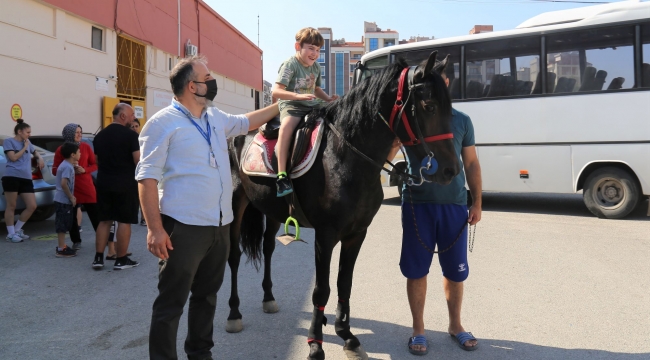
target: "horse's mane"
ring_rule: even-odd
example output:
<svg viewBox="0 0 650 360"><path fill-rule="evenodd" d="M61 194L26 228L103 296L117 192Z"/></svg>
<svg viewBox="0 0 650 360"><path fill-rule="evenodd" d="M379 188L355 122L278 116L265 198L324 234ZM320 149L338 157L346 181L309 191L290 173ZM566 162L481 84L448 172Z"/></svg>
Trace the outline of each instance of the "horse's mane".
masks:
<svg viewBox="0 0 650 360"><path fill-rule="evenodd" d="M326 117L331 121L335 121L338 127L342 133L346 134L345 138L352 138L361 135L362 129L368 129L375 123L382 104L382 95L386 93L388 87L392 86L396 88L397 84L395 82L402 70L408 66L404 59L399 59L398 61L388 66L357 85L341 98L333 103L327 105L321 109L321 115Z"/></svg>

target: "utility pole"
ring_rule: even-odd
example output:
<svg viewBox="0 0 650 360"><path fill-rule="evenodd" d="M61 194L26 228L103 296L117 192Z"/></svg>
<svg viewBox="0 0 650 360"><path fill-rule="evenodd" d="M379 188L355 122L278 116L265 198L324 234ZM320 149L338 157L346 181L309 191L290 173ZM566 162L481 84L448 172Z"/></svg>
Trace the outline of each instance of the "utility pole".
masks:
<svg viewBox="0 0 650 360"><path fill-rule="evenodd" d="M259 13L257 17L258 19L258 23L257 21L258 29L258 35L257 33L258 37L258 44L257 44L259 48Z"/></svg>

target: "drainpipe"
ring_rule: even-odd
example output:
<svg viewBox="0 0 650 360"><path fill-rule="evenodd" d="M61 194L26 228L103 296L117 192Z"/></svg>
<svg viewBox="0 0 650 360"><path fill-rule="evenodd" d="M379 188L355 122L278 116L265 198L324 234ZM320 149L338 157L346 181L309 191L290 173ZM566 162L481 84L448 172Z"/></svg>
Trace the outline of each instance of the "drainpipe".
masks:
<svg viewBox="0 0 650 360"><path fill-rule="evenodd" d="M178 10L177 8L178 14L178 56L180 59L181 55L181 12L181 8L180 6L181 0L178 0Z"/></svg>

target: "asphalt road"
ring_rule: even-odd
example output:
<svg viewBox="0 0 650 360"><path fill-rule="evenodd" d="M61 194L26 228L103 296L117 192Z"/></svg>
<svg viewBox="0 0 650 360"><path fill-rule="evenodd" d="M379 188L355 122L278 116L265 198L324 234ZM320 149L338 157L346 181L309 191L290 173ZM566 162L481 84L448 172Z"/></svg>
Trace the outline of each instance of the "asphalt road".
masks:
<svg viewBox="0 0 650 360"><path fill-rule="evenodd" d="M430 345L429 359L600 359L633 360L650 359L650 256L649 219L642 208L626 220L603 220L595 218L583 207L580 195L485 194L483 220L477 227L474 251L469 256L470 278L466 281L463 320L465 328L479 338L480 348L472 353L461 351L447 334L447 313L436 261L431 271L425 322ZM90 268L94 252L92 228L86 218L83 227L84 247L76 258L54 258L55 240L31 240L18 244L0 242L0 359L148 359L148 333L152 303L157 293L157 260L145 250L145 228L135 225L130 249L141 265L135 269L94 271ZM314 284L313 231L303 231L308 244L295 243L285 247L278 242L273 260L274 293L281 310L275 314L262 313L262 275L249 265L241 266L239 287L245 328L239 335L224 332L230 286L229 271L218 297L213 350L215 359L304 359L308 352L306 338L311 316L311 292ZM351 324L371 359L416 359L405 350L411 324L404 282L398 267L401 235L399 199L395 188L387 189L385 202L370 228L356 267L351 305ZM325 329L325 350L328 359L343 359L342 342L329 324ZM26 225L26 232L35 237L54 233L53 220ZM332 293L326 314L333 325L335 308L337 258L332 262ZM184 314L179 330L178 347L180 357L187 328Z"/></svg>

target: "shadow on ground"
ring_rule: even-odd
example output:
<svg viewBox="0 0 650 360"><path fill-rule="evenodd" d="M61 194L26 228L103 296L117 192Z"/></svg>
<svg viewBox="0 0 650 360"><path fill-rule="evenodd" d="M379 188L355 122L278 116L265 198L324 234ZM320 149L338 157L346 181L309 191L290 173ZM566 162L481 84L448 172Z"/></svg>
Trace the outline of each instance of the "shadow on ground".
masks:
<svg viewBox="0 0 650 360"><path fill-rule="evenodd" d="M455 359L465 359L470 358L486 360L518 359L556 359L597 360L601 359L614 360L638 360L650 358L650 353L644 353L632 354L590 349L568 349L545 346L501 339L482 339L478 333L479 344L480 348L473 352L467 352L459 348L456 342L447 334L443 332L427 330L426 334L429 341L429 354L422 358ZM371 359L387 359L409 359L416 358L407 352L407 341L413 329L391 323L355 318L351 318L352 331L356 334ZM342 340L335 335L325 335L324 340L326 344L326 358L343 359ZM306 320L311 319L311 313L302 312L301 316ZM340 350L334 351L328 344L337 344L341 346ZM334 315L329 314L328 323L334 323ZM297 329L296 335L304 335L304 330ZM309 349L305 345L303 354L307 355Z"/></svg>
<svg viewBox="0 0 650 360"><path fill-rule="evenodd" d="M588 217L595 217L584 205L581 194L557 194L535 193L505 193L487 192L483 194L483 211L525 213L553 215ZM648 199L639 204L637 208L623 220L642 221L650 221L650 217L647 216L648 206ZM399 196L389 197L384 199L382 205L401 206L401 200Z"/></svg>

